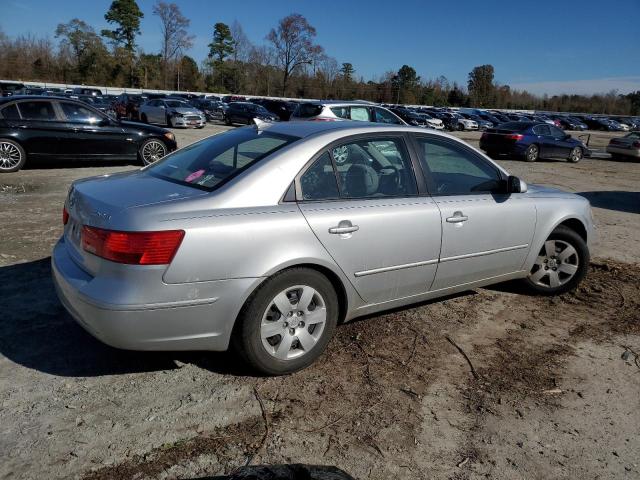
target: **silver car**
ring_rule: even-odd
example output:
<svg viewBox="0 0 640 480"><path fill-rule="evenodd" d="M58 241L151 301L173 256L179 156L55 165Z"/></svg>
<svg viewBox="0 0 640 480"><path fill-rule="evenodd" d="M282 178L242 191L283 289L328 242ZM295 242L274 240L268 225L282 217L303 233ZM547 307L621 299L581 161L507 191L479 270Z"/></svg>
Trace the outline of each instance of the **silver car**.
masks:
<svg viewBox="0 0 640 480"><path fill-rule="evenodd" d="M332 121L349 120L370 122L401 125L406 125L406 122L397 115L385 108L366 102L322 101L300 102L290 117L290 121Z"/></svg>
<svg viewBox="0 0 640 480"><path fill-rule="evenodd" d="M270 124L259 122L191 144L140 170L74 181L64 207L64 233L52 254L53 276L60 300L75 319L91 334L114 347L139 350L226 350L231 343L252 367L267 374L285 374L308 366L322 353L339 323L361 316L507 280L522 279L536 292L555 295L573 289L586 273L594 230L589 202L580 196L541 186L529 186L465 143L446 134L415 127L352 122L291 122Z"/></svg>
<svg viewBox="0 0 640 480"><path fill-rule="evenodd" d="M190 127L203 128L206 123L206 117L204 113L183 100L175 99L155 99L145 102L140 108L139 113L141 121L146 123L165 124L170 127Z"/></svg>

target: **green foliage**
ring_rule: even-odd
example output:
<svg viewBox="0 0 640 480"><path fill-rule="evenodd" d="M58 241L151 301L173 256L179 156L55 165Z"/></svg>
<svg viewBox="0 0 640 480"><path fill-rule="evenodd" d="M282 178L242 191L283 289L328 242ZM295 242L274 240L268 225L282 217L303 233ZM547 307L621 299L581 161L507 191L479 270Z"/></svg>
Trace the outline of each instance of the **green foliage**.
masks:
<svg viewBox="0 0 640 480"><path fill-rule="evenodd" d="M209 45L209 58L219 63L224 62L225 59L233 54L234 50L234 40L228 25L224 23L219 22L214 25L213 41Z"/></svg>
<svg viewBox="0 0 640 480"><path fill-rule="evenodd" d="M107 22L117 25L116 29L110 30L106 29L101 32L102 35L112 40L116 46L123 46L129 53L133 54L135 47L135 36L140 33L140 19L144 16L135 0L114 0L104 17Z"/></svg>
<svg viewBox="0 0 640 480"><path fill-rule="evenodd" d="M469 74L468 79L468 86L469 94L472 106L479 107L490 107L494 102L495 95L494 76L494 67L488 64L475 67Z"/></svg>

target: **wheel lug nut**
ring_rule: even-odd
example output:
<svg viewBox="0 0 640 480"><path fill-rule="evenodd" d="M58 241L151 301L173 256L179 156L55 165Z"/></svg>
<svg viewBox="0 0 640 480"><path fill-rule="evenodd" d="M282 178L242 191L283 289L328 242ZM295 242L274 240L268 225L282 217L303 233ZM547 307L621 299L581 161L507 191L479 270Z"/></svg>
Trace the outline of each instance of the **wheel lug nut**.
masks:
<svg viewBox="0 0 640 480"><path fill-rule="evenodd" d="M303 314L303 312L302 311L298 311L297 314L297 316L302 316Z"/></svg>
<svg viewBox="0 0 640 480"><path fill-rule="evenodd" d="M295 334L295 329L291 328L290 327L289 332L292 336L293 335Z"/></svg>
<svg viewBox="0 0 640 480"><path fill-rule="evenodd" d="M550 268L546 266L545 265L544 269L547 270Z"/></svg>
<svg viewBox="0 0 640 480"><path fill-rule="evenodd" d="M304 322L301 321L299 325L301 326L299 327L304 327L305 326Z"/></svg>
<svg viewBox="0 0 640 480"><path fill-rule="evenodd" d="M284 322L284 328L287 328L289 324L287 323L289 322Z"/></svg>

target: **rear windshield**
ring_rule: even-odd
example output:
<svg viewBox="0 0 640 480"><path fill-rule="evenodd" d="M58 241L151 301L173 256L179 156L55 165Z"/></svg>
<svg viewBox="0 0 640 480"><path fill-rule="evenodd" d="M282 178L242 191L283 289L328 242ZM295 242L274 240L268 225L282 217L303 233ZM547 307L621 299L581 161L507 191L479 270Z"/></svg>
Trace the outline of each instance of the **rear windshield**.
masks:
<svg viewBox="0 0 640 480"><path fill-rule="evenodd" d="M206 190L213 190L262 159L299 139L298 137L260 131L254 128L242 128L211 137L183 148L147 168L148 172L157 177L178 183L192 186Z"/></svg>
<svg viewBox="0 0 640 480"><path fill-rule="evenodd" d="M299 104L295 112L294 116L301 118L308 118L316 116L320 114L322 110L322 106L315 104Z"/></svg>

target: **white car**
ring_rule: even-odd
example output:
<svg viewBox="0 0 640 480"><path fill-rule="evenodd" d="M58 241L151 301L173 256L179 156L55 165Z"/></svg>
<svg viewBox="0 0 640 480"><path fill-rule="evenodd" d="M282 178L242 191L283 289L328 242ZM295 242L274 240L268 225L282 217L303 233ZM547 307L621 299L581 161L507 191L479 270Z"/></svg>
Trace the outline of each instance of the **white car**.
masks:
<svg viewBox="0 0 640 480"><path fill-rule="evenodd" d="M428 127L437 130L444 130L444 125L442 121L442 120L435 118L428 114L424 113L420 113L419 115L426 121Z"/></svg>
<svg viewBox="0 0 640 480"><path fill-rule="evenodd" d="M476 121L464 118L464 117L457 115L458 119L458 130L478 130L478 124Z"/></svg>

